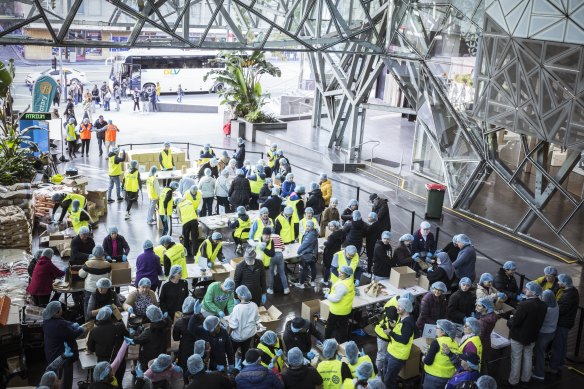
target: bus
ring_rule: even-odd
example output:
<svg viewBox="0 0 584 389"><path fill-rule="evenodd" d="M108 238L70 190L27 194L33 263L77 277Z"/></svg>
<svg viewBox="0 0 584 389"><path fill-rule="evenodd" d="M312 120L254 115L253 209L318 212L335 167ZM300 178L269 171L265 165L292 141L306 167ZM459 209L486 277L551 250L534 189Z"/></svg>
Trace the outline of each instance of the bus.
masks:
<svg viewBox="0 0 584 389"><path fill-rule="evenodd" d="M112 83L115 79L122 85L125 80L129 89L133 91L138 90L147 90L156 87L156 83L160 82L161 93L177 93L179 83L185 93L202 92L216 92L222 89L223 85L216 83L210 78L205 82L203 79L205 74L210 70L224 68L224 65L214 60L219 52L206 50L158 49L132 49L126 52L122 52L107 60L112 62L111 75Z"/></svg>

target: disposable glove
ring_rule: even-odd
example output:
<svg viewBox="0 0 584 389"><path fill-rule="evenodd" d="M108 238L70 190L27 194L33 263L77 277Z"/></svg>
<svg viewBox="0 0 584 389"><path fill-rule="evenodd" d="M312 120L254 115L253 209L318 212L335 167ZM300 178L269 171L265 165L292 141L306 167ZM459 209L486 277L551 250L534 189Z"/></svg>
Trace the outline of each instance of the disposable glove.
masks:
<svg viewBox="0 0 584 389"><path fill-rule="evenodd" d="M124 341L129 345L131 345L135 344L134 340L132 338L128 337L124 337Z"/></svg>
<svg viewBox="0 0 584 389"><path fill-rule="evenodd" d="M356 288L357 287L360 286L360 281L358 280L356 280L354 284Z"/></svg>
<svg viewBox="0 0 584 389"><path fill-rule="evenodd" d="M420 255L421 254L417 253L413 255L412 258L415 262L418 262L420 259Z"/></svg>
<svg viewBox="0 0 584 389"><path fill-rule="evenodd" d="M137 379L138 378L143 378L144 376L144 371L143 371L141 366L139 362L136 365L135 371Z"/></svg>
<svg viewBox="0 0 584 389"><path fill-rule="evenodd" d="M268 365L268 367L270 370L273 369L274 365L275 364L271 363Z"/></svg>
<svg viewBox="0 0 584 389"><path fill-rule="evenodd" d="M506 300L506 298L507 298L505 294L501 292L500 291L497 295L499 300Z"/></svg>
<svg viewBox="0 0 584 389"><path fill-rule="evenodd" d="M307 358L310 360L314 359L315 355L315 353L311 351L310 350L307 354Z"/></svg>
<svg viewBox="0 0 584 389"><path fill-rule="evenodd" d="M359 354L359 356L364 357L366 355L363 348L362 348Z"/></svg>
<svg viewBox="0 0 584 389"><path fill-rule="evenodd" d="M435 255L431 252L428 252L426 256L426 258L431 258Z"/></svg>
<svg viewBox="0 0 584 389"><path fill-rule="evenodd" d="M128 314L134 314L134 310L133 307L129 307L127 310Z"/></svg>
<svg viewBox="0 0 584 389"><path fill-rule="evenodd" d="M276 352L276 356L281 357L283 355L283 351L280 349L279 348Z"/></svg>
<svg viewBox="0 0 584 389"><path fill-rule="evenodd" d="M111 261L112 259L112 257L108 255L107 257L106 255L106 260Z"/></svg>
<svg viewBox="0 0 584 389"><path fill-rule="evenodd" d="M194 312L195 314L199 314L201 312L202 306L202 302L200 300L196 300L195 304L194 305Z"/></svg>
<svg viewBox="0 0 584 389"><path fill-rule="evenodd" d="M64 354L63 352L64 357L69 358L73 356L73 353L71 348L66 341L65 343L64 341Z"/></svg>
<svg viewBox="0 0 584 389"><path fill-rule="evenodd" d="M225 315L226 314L222 311L220 311L218 315L218 316L221 320Z"/></svg>
<svg viewBox="0 0 584 389"><path fill-rule="evenodd" d="M262 306L263 305L265 305L267 300L267 296L266 294L262 294L261 299Z"/></svg>
<svg viewBox="0 0 584 389"><path fill-rule="evenodd" d="M173 370L178 373L182 373L182 368L179 366L175 364L173 364Z"/></svg>
<svg viewBox="0 0 584 389"><path fill-rule="evenodd" d="M225 366L223 365L218 365L217 364L216 369L219 372L223 372L225 370Z"/></svg>
<svg viewBox="0 0 584 389"><path fill-rule="evenodd" d="M164 312L163 314L163 318L168 318L168 312Z"/></svg>
<svg viewBox="0 0 584 389"><path fill-rule="evenodd" d="M127 255L122 255L122 262L127 262Z"/></svg>

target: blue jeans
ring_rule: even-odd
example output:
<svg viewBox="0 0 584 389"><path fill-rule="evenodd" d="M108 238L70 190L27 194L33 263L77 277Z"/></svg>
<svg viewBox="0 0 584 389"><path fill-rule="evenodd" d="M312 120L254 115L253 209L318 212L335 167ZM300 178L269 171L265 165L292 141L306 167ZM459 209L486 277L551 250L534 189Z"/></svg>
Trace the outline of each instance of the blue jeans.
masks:
<svg viewBox="0 0 584 389"><path fill-rule="evenodd" d="M116 187L117 198L120 199L121 197L120 180L120 176L110 176L110 183L108 191L108 199L112 199L111 194L113 188Z"/></svg>
<svg viewBox="0 0 584 389"><path fill-rule="evenodd" d="M424 378L423 389L443 389L446 385L447 384L449 379L447 378L442 378L431 375L426 373Z"/></svg>
<svg viewBox="0 0 584 389"><path fill-rule="evenodd" d="M160 219L163 226L163 227L162 235L168 235L169 231L169 225L168 220L166 215L160 215Z"/></svg>
<svg viewBox="0 0 584 389"><path fill-rule="evenodd" d="M274 256L271 258L268 273L268 280L267 278L268 289L273 289L274 277L274 273L277 271L279 277L282 283L283 289L288 289L288 283L287 278L285 272L285 267L283 255L281 252L276 252Z"/></svg>
<svg viewBox="0 0 584 389"><path fill-rule="evenodd" d="M550 333L539 333L538 338L536 342L534 350L535 358L535 363L533 373L533 377L540 379L544 379L545 375L544 368L545 370L545 356L546 350L550 343L553 341L555 334L554 332Z"/></svg>
<svg viewBox="0 0 584 389"><path fill-rule="evenodd" d="M147 216L147 222L149 223L155 221L155 216L156 206L158 202L158 200L150 200L149 203L148 211Z"/></svg>
<svg viewBox="0 0 584 389"><path fill-rule="evenodd" d="M396 380L400 370L405 365L405 361L395 358L388 353L384 365L383 377L383 381L385 385L386 389L396 389L398 388Z"/></svg>
<svg viewBox="0 0 584 389"><path fill-rule="evenodd" d="M553 369L560 369L564 366L565 358L567 351L567 340L569 328L563 327L558 326L556 330L555 336L553 340L552 347L552 355L550 363L550 367Z"/></svg>

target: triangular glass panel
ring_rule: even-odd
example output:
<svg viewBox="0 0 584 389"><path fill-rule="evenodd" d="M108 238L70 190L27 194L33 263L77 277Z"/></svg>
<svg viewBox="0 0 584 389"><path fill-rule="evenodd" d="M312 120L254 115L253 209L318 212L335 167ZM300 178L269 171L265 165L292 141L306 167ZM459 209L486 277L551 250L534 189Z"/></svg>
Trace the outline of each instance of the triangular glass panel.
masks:
<svg viewBox="0 0 584 389"><path fill-rule="evenodd" d="M414 58L420 58L417 53L405 38L400 33L396 33L394 36L392 41L388 49L389 53L398 53L403 54L410 55Z"/></svg>
<svg viewBox="0 0 584 389"><path fill-rule="evenodd" d="M572 108L570 125L569 132L567 137L566 146L571 148L573 144L574 145L584 142L584 99L579 99L579 101L573 103Z"/></svg>
<svg viewBox="0 0 584 389"><path fill-rule="evenodd" d="M563 241L558 238L556 233L552 230L541 220L538 217L530 227L526 234L527 236L541 241L553 247L558 250L561 250L572 255L577 254L567 245ZM539 264L539 266L544 266L549 262L545 261L547 262Z"/></svg>
<svg viewBox="0 0 584 389"><path fill-rule="evenodd" d="M566 226L561 232L562 237L564 237L574 248L579 255L581 257L584 252L584 226L582 222L584 219L584 204L580 203L580 206L574 216L570 220Z"/></svg>
<svg viewBox="0 0 584 389"><path fill-rule="evenodd" d="M547 41L549 42L545 42L545 55L544 62L548 62L548 61L566 53L571 51L574 47L573 45L556 42L551 42Z"/></svg>
<svg viewBox="0 0 584 389"><path fill-rule="evenodd" d="M580 45L584 40L584 29L579 26L572 20L568 20L567 22L565 42L568 43L572 43Z"/></svg>
<svg viewBox="0 0 584 389"><path fill-rule="evenodd" d="M504 13L502 11L500 2L496 2L488 9L488 13L491 18L508 34L509 30Z"/></svg>
<svg viewBox="0 0 584 389"><path fill-rule="evenodd" d="M510 13L517 8L524 8L529 4L522 0L507 0L500 3L504 14L507 16L509 16ZM509 17L506 19L509 20Z"/></svg>
<svg viewBox="0 0 584 389"><path fill-rule="evenodd" d="M540 41L524 39L521 39L520 41L522 45L526 47L532 52L535 57L535 58L539 59L542 57L543 47L543 43L545 42Z"/></svg>
<svg viewBox="0 0 584 389"><path fill-rule="evenodd" d="M568 13L571 14L576 13L576 11L580 11L581 10L584 3L582 3L578 0L570 0L568 3ZM566 1L568 0L563 0Z"/></svg>
<svg viewBox="0 0 584 389"><path fill-rule="evenodd" d="M471 178L479 165L479 161L466 161L444 160L444 166L446 182L447 182L448 192L451 204L455 203L464 187L468 185L472 185Z"/></svg>
<svg viewBox="0 0 584 389"><path fill-rule="evenodd" d="M544 1L537 1L533 2L533 6L532 11L535 14L562 16L561 7L557 7L557 4L552 5L553 1L546 0Z"/></svg>
<svg viewBox="0 0 584 389"><path fill-rule="evenodd" d="M519 55L518 56L521 64L526 74L530 73L533 69L539 69L540 65L533 57L533 53L529 50L524 49L521 45L514 45Z"/></svg>
<svg viewBox="0 0 584 389"><path fill-rule="evenodd" d="M558 22L565 19L565 18L558 16L550 16L532 15L530 21L529 36L530 38L547 29Z"/></svg>
<svg viewBox="0 0 584 389"><path fill-rule="evenodd" d="M550 73L554 75L555 79L562 83L563 87L573 96L575 93L577 85L576 86L578 73L575 71L570 71L568 70L564 71L558 68L548 67L546 65L546 70L550 72Z"/></svg>
<svg viewBox="0 0 584 389"><path fill-rule="evenodd" d="M561 19L560 21L533 35L530 37L533 39L547 40L564 41L565 37L566 19Z"/></svg>
<svg viewBox="0 0 584 389"><path fill-rule="evenodd" d="M507 15L506 19L509 26L510 30L514 36L517 36L515 32L516 32L518 25L523 22L528 23L526 15L526 9L528 9L529 3L522 0L514 0L517 2ZM505 1L501 4L512 4L514 1ZM520 1L523 4L517 5Z"/></svg>
<svg viewBox="0 0 584 389"><path fill-rule="evenodd" d="M491 18L491 17L487 16L486 19L485 24L485 28L484 32L496 34L507 34L507 33L503 27L500 26L498 22Z"/></svg>
<svg viewBox="0 0 584 389"><path fill-rule="evenodd" d="M554 111L544 118L544 125L546 129L548 139L553 143L560 146L564 146L565 145L568 127L568 121L569 113L571 109L571 103L567 102L564 106L560 107Z"/></svg>

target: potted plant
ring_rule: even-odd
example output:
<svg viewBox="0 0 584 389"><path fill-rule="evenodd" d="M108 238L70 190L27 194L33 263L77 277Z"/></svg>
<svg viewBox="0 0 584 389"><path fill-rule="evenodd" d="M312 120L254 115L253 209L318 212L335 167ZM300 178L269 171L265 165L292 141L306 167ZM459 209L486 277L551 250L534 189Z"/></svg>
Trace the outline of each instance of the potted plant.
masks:
<svg viewBox="0 0 584 389"><path fill-rule="evenodd" d="M274 116L263 111L262 107L267 103L270 95L262 90L260 80L266 74L275 77L281 77L281 70L266 60L263 51L255 51L249 54L243 52L221 53L214 61L222 65L222 68L209 71L204 77L205 82L210 76L217 87L218 93L222 98L220 104L228 106L234 119L245 121L245 138L251 141L255 141L255 132L261 130L286 129L287 124L278 120Z"/></svg>

